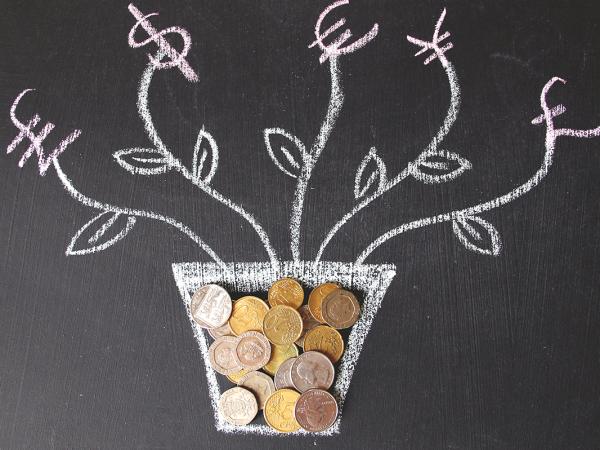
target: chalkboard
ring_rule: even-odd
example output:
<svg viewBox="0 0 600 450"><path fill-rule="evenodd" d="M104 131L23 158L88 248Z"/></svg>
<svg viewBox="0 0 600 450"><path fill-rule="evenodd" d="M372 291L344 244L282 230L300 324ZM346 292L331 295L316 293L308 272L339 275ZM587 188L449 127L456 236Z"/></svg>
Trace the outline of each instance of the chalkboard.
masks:
<svg viewBox="0 0 600 450"><path fill-rule="evenodd" d="M0 142L5 150L0 158L0 448L218 448L595 449L600 445L600 108L599 3L591 0L472 1L188 1L85 2L32 0L4 2L0 22ZM272 435L261 421L239 432L224 425L212 407L225 382L213 383L206 362L207 336L189 320L189 295L203 282L222 283L239 295L252 291L264 296L268 284L282 274L297 277L306 289L332 278L357 291L364 315L350 334L335 393L344 402L340 421L327 434Z"/></svg>

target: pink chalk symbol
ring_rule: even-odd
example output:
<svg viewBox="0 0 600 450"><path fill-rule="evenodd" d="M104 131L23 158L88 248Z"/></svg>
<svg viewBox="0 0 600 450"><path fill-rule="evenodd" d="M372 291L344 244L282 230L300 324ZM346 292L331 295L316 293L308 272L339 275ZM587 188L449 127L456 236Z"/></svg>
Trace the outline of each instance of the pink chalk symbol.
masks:
<svg viewBox="0 0 600 450"><path fill-rule="evenodd" d="M447 51L453 48L453 44L450 42L446 43L442 48L439 44L450 36L450 32L445 32L440 36L439 34L446 15L446 9L444 9L441 14L436 24L432 38L430 42L418 39L411 36L407 36L407 40L412 43L423 48L413 56L418 56L430 50L434 51L425 59L424 64L427 65L438 57L443 66L448 63L444 55Z"/></svg>
<svg viewBox="0 0 600 450"><path fill-rule="evenodd" d="M16 148L25 138L29 139L31 143L22 156L18 164L22 168L27 161L35 152L38 156L38 163L40 175L44 176L52 161L65 151L68 145L75 141L81 133L81 130L76 129L59 143L57 147L52 150L46 158L43 143L55 126L52 122L47 122L38 134L33 133L33 129L41 120L40 116L36 114L25 124L20 121L16 116L16 109L20 101L25 94L30 91L34 91L34 89L26 89L19 94L13 103L10 110L10 116L13 123L20 131L18 134L7 148L7 154L12 153Z"/></svg>
<svg viewBox="0 0 600 450"><path fill-rule="evenodd" d="M158 46L158 52L155 57L150 54L146 55L156 68L163 69L167 68L178 67L186 79L192 82L200 81L198 76L185 59L191 47L191 39L190 35L185 29L175 26L164 29L159 32L152 25L148 19L149 17L158 15L158 13L153 13L145 15L138 9L133 4L129 4L128 9L137 21L129 32L128 39L129 45L133 48L138 48L155 41ZM171 33L175 33L180 35L183 41L183 48L180 52L176 51L163 36ZM134 39L135 32L140 25L147 32L149 37L143 41L139 42ZM166 56L171 60L161 62L162 58Z"/></svg>
<svg viewBox="0 0 600 450"><path fill-rule="evenodd" d="M350 44L341 46L353 36L351 30L347 29L340 35L327 45L322 41L346 23L346 19L342 18L323 32L321 32L322 23L326 16L334 9L343 5L349 4L349 0L338 0L330 5L322 12L317 21L315 28L315 35L316 39L307 47L311 48L317 45L323 52L319 59L320 63L325 62L328 58L337 56L343 54L349 54L361 48L376 37L378 30L378 23L374 24L370 31Z"/></svg>

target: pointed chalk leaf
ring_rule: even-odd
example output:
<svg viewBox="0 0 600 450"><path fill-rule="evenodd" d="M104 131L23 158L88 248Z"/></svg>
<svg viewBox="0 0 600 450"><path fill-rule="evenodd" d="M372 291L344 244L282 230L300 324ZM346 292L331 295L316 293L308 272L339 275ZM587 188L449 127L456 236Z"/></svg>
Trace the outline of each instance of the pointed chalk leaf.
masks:
<svg viewBox="0 0 600 450"><path fill-rule="evenodd" d="M129 216L116 212L108 211L104 211L94 217L79 229L72 239L66 251L66 256L88 254L98 252L104 250L123 238L132 228L137 218Z"/></svg>
<svg viewBox="0 0 600 450"><path fill-rule="evenodd" d="M116 151L113 156L124 169L133 174L144 175L155 175L167 172L171 167L169 159L159 150L152 148L130 148Z"/></svg>
<svg viewBox="0 0 600 450"><path fill-rule="evenodd" d="M368 193L370 194L382 192L387 181L387 176L385 163L383 161L376 153L376 148L372 147L362 160L358 168L355 176L354 195L357 200L363 197ZM370 188L375 185L374 189Z"/></svg>
<svg viewBox="0 0 600 450"><path fill-rule="evenodd" d="M211 134L209 133L202 127L198 135L196 143L194 148L192 176L194 181L206 184L209 184L217 170L219 153L216 142Z"/></svg>
<svg viewBox="0 0 600 450"><path fill-rule="evenodd" d="M304 144L295 136L280 128L268 128L264 130L264 137L269 155L280 170L291 177L296 178L301 171L303 165L307 158L307 154Z"/></svg>
<svg viewBox="0 0 600 450"><path fill-rule="evenodd" d="M453 231L462 244L467 248L471 250L482 254L496 256L500 253L502 245L499 233L492 224L475 215L476 216L469 216L459 217L452 221Z"/></svg>
<svg viewBox="0 0 600 450"><path fill-rule="evenodd" d="M472 168L471 163L466 159L453 152L449 152L444 150L425 152L418 157L411 165L411 175L418 180L428 184L450 181L460 176L463 172Z"/></svg>

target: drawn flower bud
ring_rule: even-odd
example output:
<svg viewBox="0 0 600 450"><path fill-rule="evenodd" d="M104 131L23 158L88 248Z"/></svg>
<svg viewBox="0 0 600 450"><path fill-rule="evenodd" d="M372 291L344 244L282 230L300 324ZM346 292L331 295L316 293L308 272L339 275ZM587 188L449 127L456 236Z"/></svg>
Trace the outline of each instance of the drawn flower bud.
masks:
<svg viewBox="0 0 600 450"><path fill-rule="evenodd" d="M82 255L101 251L111 246L123 238L133 227L136 221L135 217L111 211L104 211L94 217L79 229L72 239L66 251L66 256L77 255Z"/></svg>
<svg viewBox="0 0 600 450"><path fill-rule="evenodd" d="M454 179L461 175L463 172L472 168L471 163L466 159L453 152L449 152L444 150L434 151L425 152L418 157L409 167L410 173L414 178L427 184L440 183L446 182Z"/></svg>
<svg viewBox="0 0 600 450"><path fill-rule="evenodd" d="M210 133L208 133L203 126L200 131L194 148L192 176L194 182L199 183L209 184L217 170L219 153L216 142Z"/></svg>
<svg viewBox="0 0 600 450"><path fill-rule="evenodd" d="M264 138L269 155L279 169L290 177L297 178L301 170L304 163L308 157L304 144L295 136L280 128L268 128L264 130Z"/></svg>
<svg viewBox="0 0 600 450"><path fill-rule="evenodd" d="M153 175L162 174L171 169L170 159L160 151L153 148L130 148L116 151L113 156L124 169L133 174L144 175Z"/></svg>
<svg viewBox="0 0 600 450"><path fill-rule="evenodd" d="M496 256L500 253L502 245L499 233L493 225L478 216L474 215L455 218L452 223L454 233L462 244L468 249L482 254Z"/></svg>
<svg viewBox="0 0 600 450"><path fill-rule="evenodd" d="M369 193L369 195L382 192L387 182L387 176L385 163L383 161L376 153L376 148L372 147L362 160L358 168L355 176L354 195L357 200L365 196Z"/></svg>

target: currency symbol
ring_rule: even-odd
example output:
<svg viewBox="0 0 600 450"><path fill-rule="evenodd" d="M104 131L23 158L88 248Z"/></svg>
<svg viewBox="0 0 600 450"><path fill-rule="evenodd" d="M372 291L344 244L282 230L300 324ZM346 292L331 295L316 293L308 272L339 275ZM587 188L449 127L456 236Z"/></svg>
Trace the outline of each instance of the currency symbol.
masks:
<svg viewBox="0 0 600 450"><path fill-rule="evenodd" d="M347 28L342 34L335 39L328 45L324 44L323 40L346 23L345 17L339 20L325 31L321 33L321 26L324 19L330 11L338 7L344 5L349 4L349 0L338 0L327 7L321 14L316 22L315 31L316 40L309 45L309 49L317 45L323 52L319 59L320 63L325 62L329 57L352 53L362 47L375 38L378 32L378 23L374 24L370 31L352 43L345 46L341 46L352 37L352 32Z"/></svg>
<svg viewBox="0 0 600 450"><path fill-rule="evenodd" d="M10 112L10 116L13 123L20 131L9 146L7 148L7 154L10 154L25 138L29 139L31 143L19 161L18 166L22 167L33 154L35 152L38 156L38 163L40 175L44 176L52 161L65 151L68 145L75 141L82 132L78 129L75 130L58 144L56 148L51 151L46 158L45 153L42 143L55 127L53 123L47 122L42 129L37 135L32 130L41 120L40 116L36 113L25 125L16 118L16 109L20 101L25 94L30 91L34 91L34 89L26 89L18 95L11 107Z"/></svg>
<svg viewBox="0 0 600 450"><path fill-rule="evenodd" d="M129 4L128 9L137 21L129 32L128 39L129 45L133 48L138 48L154 42L158 45L158 51L155 57L149 54L147 56L154 66L159 69L178 67L187 80L195 83L199 80L197 75L185 59L191 47L191 39L190 35L185 29L175 26L164 29L159 32L152 25L147 18L158 15L158 13L153 13L145 15L138 9L133 4ZM183 49L178 53L163 36L171 33L175 33L180 35L183 41ZM135 33L140 24L150 37L138 43L134 38ZM161 59L168 56L169 60L162 62Z"/></svg>

